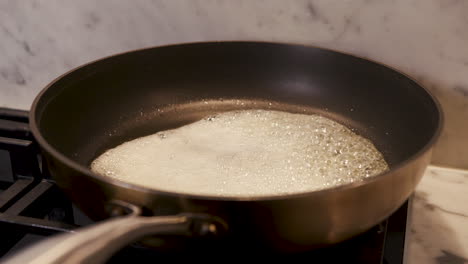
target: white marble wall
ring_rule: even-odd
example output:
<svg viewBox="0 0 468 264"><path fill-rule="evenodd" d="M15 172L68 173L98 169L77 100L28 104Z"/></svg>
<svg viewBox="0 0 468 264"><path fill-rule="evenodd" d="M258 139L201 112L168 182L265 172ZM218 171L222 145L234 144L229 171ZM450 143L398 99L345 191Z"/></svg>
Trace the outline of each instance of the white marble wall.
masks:
<svg viewBox="0 0 468 264"><path fill-rule="evenodd" d="M145 47L171 43L208 40L266 40L288 42L307 43L342 50L380 61L400 69L421 81L441 100L446 116L446 127L434 154L434 162L440 164L468 168L468 19L468 1L460 0L297 0L290 1L276 0L267 1L255 0L153 0L102 0L98 1L86 0L77 1L71 0L1 0L0 5L0 106L4 106L27 109L39 90L56 77L70 69L86 62L119 52Z"/></svg>

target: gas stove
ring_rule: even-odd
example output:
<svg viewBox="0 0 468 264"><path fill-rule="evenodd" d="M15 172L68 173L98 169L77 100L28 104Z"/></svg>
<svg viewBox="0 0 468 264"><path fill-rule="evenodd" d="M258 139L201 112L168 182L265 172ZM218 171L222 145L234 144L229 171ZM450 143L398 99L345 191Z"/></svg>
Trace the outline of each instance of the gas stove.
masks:
<svg viewBox="0 0 468 264"><path fill-rule="evenodd" d="M0 239L0 258L19 252L29 245L52 235L63 232L68 232L81 226L91 225L93 221L89 219L67 199L51 179L46 166L42 159L38 148L29 130L28 119L28 112L20 110L0 108L0 231L2 239ZM349 240L329 247L295 255L288 255L280 256L289 260L298 259L303 261L309 258L315 260L320 259L328 262L397 264L404 263L410 212L412 203L410 199L388 218L367 232ZM161 250L149 249L135 243L122 249L111 258L107 263L119 263L129 261L135 261L139 263L151 262L157 259L175 257L201 257L205 259L217 255L239 257L243 253L235 251L235 244L230 248L199 248L195 244L183 250L165 252Z"/></svg>

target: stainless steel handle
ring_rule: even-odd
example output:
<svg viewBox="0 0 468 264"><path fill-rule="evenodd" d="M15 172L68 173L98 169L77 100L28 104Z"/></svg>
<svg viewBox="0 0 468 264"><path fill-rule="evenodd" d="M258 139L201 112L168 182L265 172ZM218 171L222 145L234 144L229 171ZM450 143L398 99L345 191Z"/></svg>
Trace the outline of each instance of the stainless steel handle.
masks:
<svg viewBox="0 0 468 264"><path fill-rule="evenodd" d="M145 217L136 215L141 212L135 208L133 212L127 216L115 218L101 222L91 226L77 229L76 232L58 235L40 242L1 263L8 264L44 264L49 263L53 264L96 263L104 263L110 256L121 248L147 235L164 234L188 234L194 232L199 235L214 234L219 230L218 226L208 219L214 219L203 215L197 215L159 216Z"/></svg>
<svg viewBox="0 0 468 264"><path fill-rule="evenodd" d="M7 260L3 263L14 264L28 263L33 264L44 264L49 263L57 264L61 263L65 264L78 263L103 263L119 249L132 242L146 235L157 234L162 232L177 233L186 232L188 229L188 220L186 216L159 217L144 217L132 215L105 221L92 226L78 229L74 233L62 234L38 243Z"/></svg>

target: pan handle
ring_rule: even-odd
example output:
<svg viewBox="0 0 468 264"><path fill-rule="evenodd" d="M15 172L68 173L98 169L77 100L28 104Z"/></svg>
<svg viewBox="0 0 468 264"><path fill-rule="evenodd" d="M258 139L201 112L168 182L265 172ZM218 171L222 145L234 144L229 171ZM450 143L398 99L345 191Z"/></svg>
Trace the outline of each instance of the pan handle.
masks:
<svg viewBox="0 0 468 264"><path fill-rule="evenodd" d="M150 235L164 234L185 235L195 234L200 235L215 234L222 229L224 223L214 219L213 217L200 214L184 214L173 216L153 216L149 217L139 216L141 212L139 208L132 206L132 213L128 215L107 220L91 226L77 229L71 233L54 236L38 243L22 251L3 262L5 264L38 264L51 263L55 264L96 263L103 263L107 260L117 251L127 245L138 240L145 236Z"/></svg>

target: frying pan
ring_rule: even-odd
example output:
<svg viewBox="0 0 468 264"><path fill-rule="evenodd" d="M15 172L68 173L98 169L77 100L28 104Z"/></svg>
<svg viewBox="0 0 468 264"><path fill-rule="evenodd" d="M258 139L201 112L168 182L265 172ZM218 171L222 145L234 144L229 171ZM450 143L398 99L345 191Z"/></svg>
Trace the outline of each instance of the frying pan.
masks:
<svg viewBox="0 0 468 264"><path fill-rule="evenodd" d="M187 236L198 241L214 240L221 244L231 241L243 241L236 246L246 251L250 249L279 252L297 252L341 242L368 230L393 213L413 192L430 160L431 151L442 127L442 114L437 102L429 92L402 73L378 63L335 51L307 46L278 43L254 42L203 42L157 47L130 52L102 59L76 69L56 79L39 94L33 104L30 114L32 132L42 150L52 176L73 202L89 216L97 221L116 216L70 235L56 237L42 244L42 250L29 250L37 263L70 263L103 261L117 248L150 234L155 235L143 241L147 246L156 245L156 237ZM317 113L341 122L372 141L383 154L390 167L389 171L360 181L322 190L284 195L252 197L220 197L171 192L132 184L95 174L89 170L89 163L107 149L132 139L189 123L214 113L236 109L249 109L253 108L272 109L292 112Z"/></svg>

